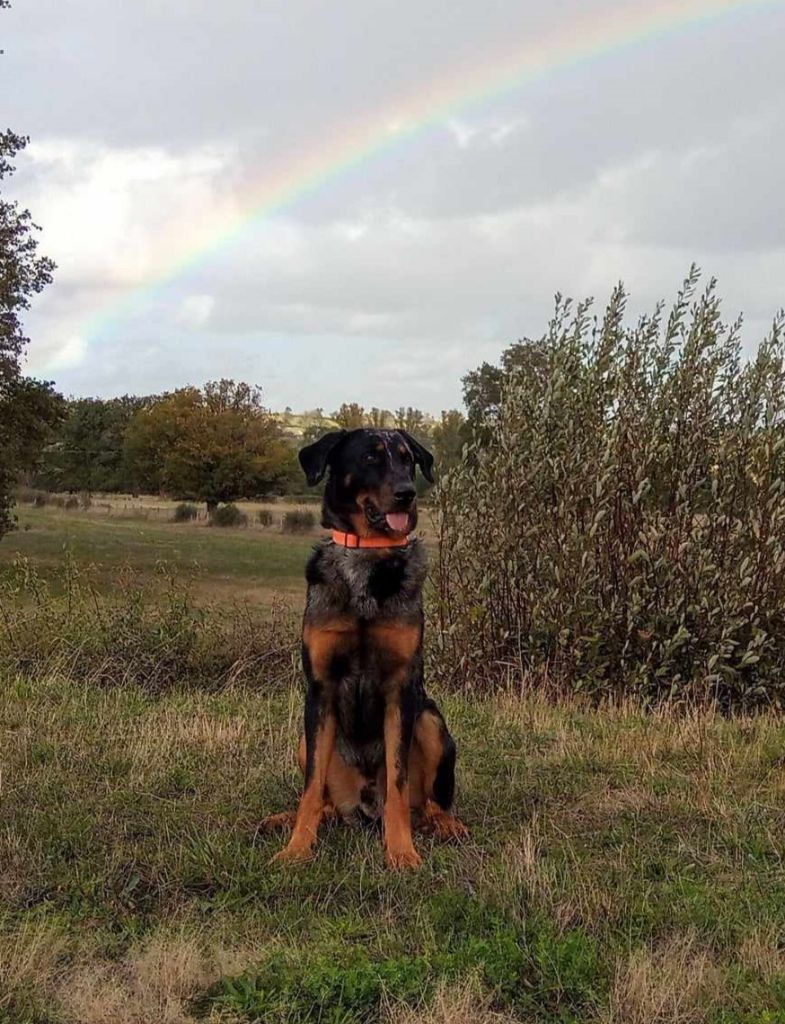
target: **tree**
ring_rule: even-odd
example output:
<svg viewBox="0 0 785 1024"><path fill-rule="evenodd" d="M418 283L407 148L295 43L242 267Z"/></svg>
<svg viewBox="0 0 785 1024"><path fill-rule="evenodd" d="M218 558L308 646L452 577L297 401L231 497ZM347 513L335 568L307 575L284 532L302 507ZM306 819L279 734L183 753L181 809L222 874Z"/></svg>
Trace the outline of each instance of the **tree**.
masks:
<svg viewBox="0 0 785 1024"><path fill-rule="evenodd" d="M24 333L20 314L29 309L31 297L51 282L55 263L37 254L36 227L29 211L0 196L0 536L12 527L11 506L11 489L21 473L33 467L52 427L61 416L61 402L49 383L23 377L21 370L21 361L28 339ZM13 159L28 144L28 139L10 131L0 132L0 183L14 172ZM0 0L0 7L9 6Z"/></svg>
<svg viewBox="0 0 785 1024"><path fill-rule="evenodd" d="M126 429L137 412L153 403L157 399L124 396L106 400L95 398L73 399L66 404L66 415L56 434L55 440L44 453L41 467L35 478L35 485L53 491L90 491L118 492L132 490L132 482L124 454Z"/></svg>
<svg viewBox="0 0 785 1024"><path fill-rule="evenodd" d="M373 428L382 429L389 427L393 419L392 413L388 410L376 407L372 407L367 416L368 425Z"/></svg>
<svg viewBox="0 0 785 1024"><path fill-rule="evenodd" d="M430 428L431 424L428 417L420 410L412 407L399 407L394 414L394 424L396 428L406 430L424 444L430 443Z"/></svg>
<svg viewBox="0 0 785 1024"><path fill-rule="evenodd" d="M262 405L260 389L247 384L224 380L209 383L201 390L190 386L171 393L135 415L126 432L125 457L138 489L167 493L176 498L202 500L211 512L219 503L254 497L272 490L285 478L291 467L293 455L280 426Z"/></svg>
<svg viewBox="0 0 785 1024"><path fill-rule="evenodd" d="M463 396L467 409L469 421L474 425L481 424L497 416L501 402L503 383L515 373L528 373L533 375L540 383L544 383L547 367L547 352L543 342L522 339L509 346L502 354L499 367L485 362L477 369L466 374L463 379Z"/></svg>
<svg viewBox="0 0 785 1024"><path fill-rule="evenodd" d="M440 420L435 423L431 431L432 437L433 452L437 469L441 475L460 463L462 458L463 448L469 439L469 432L466 419L459 410L442 411Z"/></svg>
<svg viewBox="0 0 785 1024"><path fill-rule="evenodd" d="M348 430L360 428L364 426L366 421L365 411L363 407L356 403L343 403L339 409L333 413L332 418L340 427Z"/></svg>

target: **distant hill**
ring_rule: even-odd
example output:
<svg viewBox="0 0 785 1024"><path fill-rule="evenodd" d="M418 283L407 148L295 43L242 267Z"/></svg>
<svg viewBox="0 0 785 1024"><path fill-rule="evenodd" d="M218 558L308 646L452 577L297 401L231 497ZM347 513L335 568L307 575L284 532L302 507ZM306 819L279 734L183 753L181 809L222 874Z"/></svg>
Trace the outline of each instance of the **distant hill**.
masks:
<svg viewBox="0 0 785 1024"><path fill-rule="evenodd" d="M339 428L339 424L334 420L325 416L318 410L306 411L298 414L288 409L282 412L271 412L272 417L280 424L287 435L296 438L302 438L308 429L317 426L326 431Z"/></svg>

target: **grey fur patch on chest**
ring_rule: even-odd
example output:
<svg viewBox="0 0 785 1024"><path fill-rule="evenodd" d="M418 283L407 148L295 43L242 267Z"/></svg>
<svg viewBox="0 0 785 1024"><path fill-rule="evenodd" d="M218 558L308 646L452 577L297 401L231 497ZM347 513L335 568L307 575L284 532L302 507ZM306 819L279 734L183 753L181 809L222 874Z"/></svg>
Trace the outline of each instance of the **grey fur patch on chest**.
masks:
<svg viewBox="0 0 785 1024"><path fill-rule="evenodd" d="M326 539L317 549L320 553L314 579L308 587L305 617L310 621L348 614L365 621L418 617L422 608L422 589L427 573L427 558L424 546L419 540L413 540L404 548L390 549L391 554L380 555L379 549L346 549Z"/></svg>

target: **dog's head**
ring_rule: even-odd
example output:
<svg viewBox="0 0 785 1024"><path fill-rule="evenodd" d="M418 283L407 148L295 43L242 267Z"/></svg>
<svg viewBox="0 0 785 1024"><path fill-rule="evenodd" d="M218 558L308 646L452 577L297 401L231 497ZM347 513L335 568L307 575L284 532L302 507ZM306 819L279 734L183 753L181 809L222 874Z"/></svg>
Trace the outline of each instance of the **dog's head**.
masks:
<svg viewBox="0 0 785 1024"><path fill-rule="evenodd" d="M309 485L314 486L328 473L323 509L323 525L365 536L402 536L414 530L417 520L415 477L415 468L418 464L427 481L433 482L433 456L405 430L364 429L332 431L299 452L299 459Z"/></svg>

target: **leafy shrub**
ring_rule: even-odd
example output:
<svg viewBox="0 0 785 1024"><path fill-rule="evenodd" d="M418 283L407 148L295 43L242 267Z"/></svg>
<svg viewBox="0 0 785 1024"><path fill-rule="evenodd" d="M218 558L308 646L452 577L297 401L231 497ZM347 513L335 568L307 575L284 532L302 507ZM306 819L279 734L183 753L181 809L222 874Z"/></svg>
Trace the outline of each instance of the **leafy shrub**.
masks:
<svg viewBox="0 0 785 1024"><path fill-rule="evenodd" d="M285 512L282 521L282 528L284 532L293 533L303 533L311 531L316 526L316 517L314 513L306 509L296 509Z"/></svg>
<svg viewBox="0 0 785 1024"><path fill-rule="evenodd" d="M142 585L132 573L121 576L109 596L92 586L87 574L66 555L61 571L49 586L26 560L18 560L0 578L0 675L20 675L36 679L48 674L106 685L122 685L130 680L152 692L174 687L220 688L232 682L261 685L292 681L299 676L299 627L289 607L281 604L264 611L193 604L187 583L170 575L160 566L158 586Z"/></svg>
<svg viewBox="0 0 785 1024"><path fill-rule="evenodd" d="M563 685L596 693L634 692L648 699L711 697L727 708L785 701L785 319L780 315L750 362L742 362L738 325L723 324L713 281L693 304L698 275L694 267L667 319L661 307L630 329L624 325L626 293L617 287L601 322L590 317L589 302L574 306L560 298L544 344L544 373L510 372L504 379L500 405L480 426L463 462L443 479L436 500L440 537L433 622L438 657L432 662L455 685L482 689L530 670Z"/></svg>
<svg viewBox="0 0 785 1024"><path fill-rule="evenodd" d="M41 498L41 504L46 504L47 493L36 488L21 486L15 489L14 494L14 501L18 504L25 504L36 505Z"/></svg>
<svg viewBox="0 0 785 1024"><path fill-rule="evenodd" d="M269 494L263 496L259 499L260 503L267 504L274 504L278 502L278 496L274 494Z"/></svg>
<svg viewBox="0 0 785 1024"><path fill-rule="evenodd" d="M219 507L212 511L210 518L210 525L218 527L238 527L247 525L248 520L246 514L233 504L227 504Z"/></svg>
<svg viewBox="0 0 785 1024"><path fill-rule="evenodd" d="M273 515L271 511L267 509L260 509L257 513L257 519L260 525L264 527L269 527L273 525Z"/></svg>
<svg viewBox="0 0 785 1024"><path fill-rule="evenodd" d="M195 521L198 515L198 510L195 504L187 502L181 502L175 508L172 517L173 522L179 523Z"/></svg>

